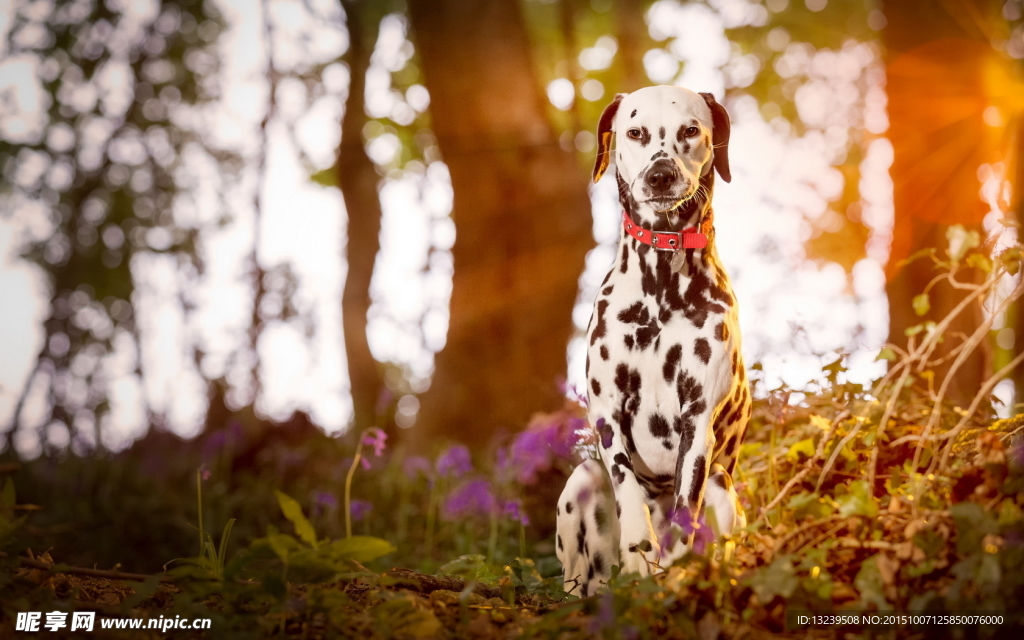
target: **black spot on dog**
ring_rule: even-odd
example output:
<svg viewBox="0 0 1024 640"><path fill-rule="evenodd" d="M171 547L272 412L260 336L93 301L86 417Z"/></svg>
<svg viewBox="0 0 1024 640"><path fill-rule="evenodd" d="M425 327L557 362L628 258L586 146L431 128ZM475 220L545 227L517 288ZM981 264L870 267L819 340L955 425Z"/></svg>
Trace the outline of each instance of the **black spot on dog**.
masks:
<svg viewBox="0 0 1024 640"><path fill-rule="evenodd" d="M628 456L620 452L615 455L613 459L614 462L632 471L633 471L632 463Z"/></svg>
<svg viewBox="0 0 1024 640"><path fill-rule="evenodd" d="M632 350L634 346L634 337L627 333L624 337L624 343L628 350Z"/></svg>
<svg viewBox="0 0 1024 640"><path fill-rule="evenodd" d="M613 441L614 431L610 425L601 417L597 422L597 430L600 437L603 448L607 449L611 446Z"/></svg>
<svg viewBox="0 0 1024 640"><path fill-rule="evenodd" d="M617 518L622 516L621 515L621 506L617 500L616 502L616 514Z"/></svg>
<svg viewBox="0 0 1024 640"><path fill-rule="evenodd" d="M597 529L600 534L605 534L608 528L608 515L602 506L598 505L595 509L594 516Z"/></svg>
<svg viewBox="0 0 1024 640"><path fill-rule="evenodd" d="M632 118L636 116L638 110L634 109L631 114L630 117Z"/></svg>
<svg viewBox="0 0 1024 640"><path fill-rule="evenodd" d="M640 542L635 544L629 545L628 550L631 552L635 553L639 551L646 552L650 552L652 548L652 543L648 540L643 540Z"/></svg>
<svg viewBox="0 0 1024 640"><path fill-rule="evenodd" d="M666 131L664 126L663 126L659 128L659 139L664 140Z"/></svg>
<svg viewBox="0 0 1024 640"><path fill-rule="evenodd" d="M621 484L625 479L625 473L620 469L619 465L616 464L611 466L611 473L612 477L617 485Z"/></svg>
<svg viewBox="0 0 1024 640"><path fill-rule="evenodd" d="M723 472L715 473L711 478L712 482L720 488L724 490L728 490L728 484L727 480L728 476Z"/></svg>
<svg viewBox="0 0 1024 640"><path fill-rule="evenodd" d="M595 567L591 563L588 568L587 580L589 581L593 579L595 574Z"/></svg>
<svg viewBox="0 0 1024 640"><path fill-rule="evenodd" d="M602 290L602 295L609 295L612 293L613 289L613 285L611 285L606 287L606 288Z"/></svg>
<svg viewBox="0 0 1024 640"><path fill-rule="evenodd" d="M719 341L724 341L728 339L729 335L728 328L724 322L720 322L716 327L715 332L715 338Z"/></svg>
<svg viewBox="0 0 1024 640"><path fill-rule="evenodd" d="M609 358L609 353L607 348L605 345L601 345L599 352L600 354L601 359L607 361Z"/></svg>
<svg viewBox="0 0 1024 640"><path fill-rule="evenodd" d="M646 127L641 127L641 135L640 142L642 147L646 147L650 142L652 137L649 131Z"/></svg>
<svg viewBox="0 0 1024 640"><path fill-rule="evenodd" d="M595 553L593 559L593 566L595 570L599 573L604 573L604 560L603 556L599 553Z"/></svg>
<svg viewBox="0 0 1024 640"><path fill-rule="evenodd" d="M567 514L571 514L573 511L573 505L571 502L567 502L565 506Z"/></svg>
<svg viewBox="0 0 1024 640"><path fill-rule="evenodd" d="M703 455L698 455L694 463L692 480L688 497L691 508L695 509L704 487L704 483L707 476L706 460Z"/></svg>
<svg viewBox="0 0 1024 640"><path fill-rule="evenodd" d="M663 366L663 376L666 382L670 383L675 376L681 357L681 353L682 349L681 345L677 344L671 347L668 351Z"/></svg>
<svg viewBox="0 0 1024 640"><path fill-rule="evenodd" d="M695 342L694 353L705 365L709 363L711 355L711 348L709 342L704 338L698 338Z"/></svg>
<svg viewBox="0 0 1024 640"><path fill-rule="evenodd" d="M646 308L642 302L638 301L622 311L617 316L622 323L637 324L646 322L649 316Z"/></svg>
<svg viewBox="0 0 1024 640"><path fill-rule="evenodd" d="M657 438L666 438L669 434L669 425L665 417L658 413L654 413L650 416L649 423L649 429L652 435Z"/></svg>
<svg viewBox="0 0 1024 640"><path fill-rule="evenodd" d="M581 530L577 534L577 543L578 553L582 554L584 553L585 537L585 532Z"/></svg>
<svg viewBox="0 0 1024 640"><path fill-rule="evenodd" d="M597 380L592 378L591 381L591 389L596 397L601 394L601 385Z"/></svg>
<svg viewBox="0 0 1024 640"><path fill-rule="evenodd" d="M557 547L560 551L564 550L562 539L560 535L556 535Z"/></svg>
<svg viewBox="0 0 1024 640"><path fill-rule="evenodd" d="M598 338L605 336L606 331L606 323L604 315L609 303L605 300L598 301L597 310L597 323L591 335L590 345L594 345Z"/></svg>
<svg viewBox="0 0 1024 640"><path fill-rule="evenodd" d="M616 368L615 381L616 386L621 393L621 399L619 407L615 410L612 417L614 421L618 423L627 451L636 451L632 433L633 421L640 404L641 399L640 395L641 377L638 370L629 368L625 363L619 363Z"/></svg>
<svg viewBox="0 0 1024 640"><path fill-rule="evenodd" d="M628 246L624 242L623 247L622 255L621 259L620 272L624 274L628 271Z"/></svg>

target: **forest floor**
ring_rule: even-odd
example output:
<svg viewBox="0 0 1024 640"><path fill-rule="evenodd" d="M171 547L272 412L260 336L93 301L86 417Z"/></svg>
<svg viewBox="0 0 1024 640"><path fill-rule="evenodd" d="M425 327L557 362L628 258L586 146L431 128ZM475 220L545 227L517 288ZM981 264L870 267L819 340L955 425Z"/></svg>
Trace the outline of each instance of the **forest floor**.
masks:
<svg viewBox="0 0 1024 640"><path fill-rule="evenodd" d="M513 638L859 638L1018 638L1024 623L1024 450L1019 438L1024 418L974 422L944 446L916 447L929 409L911 401L888 411L888 429L875 427L887 411L877 400L857 398L854 389L837 385L796 405L778 397L758 402L735 478L750 524L730 539L708 544L702 554L690 554L654 576L617 575L595 596L581 599L565 595L545 534L525 544L522 529L505 529L499 546L493 519L474 529L458 520L438 527L437 540L462 540L460 531L472 530L467 542L442 547L392 519L399 509L438 502L432 493L396 497L367 477L365 495L379 495L374 510L381 522L366 523L366 536L319 536L297 501L277 492L285 533L269 523L264 537L235 535L230 551L205 532L201 556L172 563L165 571L140 575L120 573L139 567L125 566L106 571L82 567L91 550L62 543L62 554L47 547L41 531L24 525L38 507L17 502L10 479L0 493L0 638L36 636L15 631L19 612L49 612L96 611L95 638ZM799 611L944 614L986 612L1003 616L1003 624L889 625L795 629L787 616ZM101 623L137 619L190 620L210 618L210 631L101 629ZM64 532L86 546L128 534L134 511L124 506L123 534L113 529L96 536ZM41 630L46 637L84 637L65 629ZM422 560L423 548L449 560L445 565ZM548 419L531 425L524 433L536 435ZM395 475L395 486L404 487L410 476Z"/></svg>

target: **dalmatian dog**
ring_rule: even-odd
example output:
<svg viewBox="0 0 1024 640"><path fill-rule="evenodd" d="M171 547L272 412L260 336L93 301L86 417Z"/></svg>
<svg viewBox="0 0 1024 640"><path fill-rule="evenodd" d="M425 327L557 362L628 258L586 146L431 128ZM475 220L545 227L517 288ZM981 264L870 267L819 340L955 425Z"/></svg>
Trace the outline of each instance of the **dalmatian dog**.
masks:
<svg viewBox="0 0 1024 640"><path fill-rule="evenodd" d="M721 536L747 524L731 478L752 405L741 354L736 301L715 249L711 197L716 172L726 183L731 180L728 156L730 122L726 109L709 94L668 86L654 86L616 97L600 118L594 180L598 181L609 166L614 142L615 169L623 215L617 256L598 293L588 331L587 373L590 422L597 432L599 459L584 460L572 473L558 501L556 551L562 566L566 592L591 596L618 563L622 572L647 575L671 564L692 546L696 529L708 525ZM698 518L708 506L714 517Z"/></svg>

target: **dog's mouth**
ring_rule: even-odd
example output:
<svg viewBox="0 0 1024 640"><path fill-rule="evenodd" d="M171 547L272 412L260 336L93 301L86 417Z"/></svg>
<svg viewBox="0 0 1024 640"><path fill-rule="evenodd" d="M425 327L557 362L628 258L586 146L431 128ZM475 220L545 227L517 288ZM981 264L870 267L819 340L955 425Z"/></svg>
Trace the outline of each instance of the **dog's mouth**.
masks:
<svg viewBox="0 0 1024 640"><path fill-rule="evenodd" d="M650 197L645 203L651 206L657 213L668 213L682 206L697 195L698 189L693 189L682 193L676 194L658 195Z"/></svg>

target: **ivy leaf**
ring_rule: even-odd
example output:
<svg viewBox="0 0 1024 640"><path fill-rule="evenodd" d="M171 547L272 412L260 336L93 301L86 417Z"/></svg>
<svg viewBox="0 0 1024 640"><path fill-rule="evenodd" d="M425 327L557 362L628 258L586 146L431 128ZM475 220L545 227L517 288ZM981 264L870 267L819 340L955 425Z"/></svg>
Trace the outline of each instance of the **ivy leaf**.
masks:
<svg viewBox="0 0 1024 640"><path fill-rule="evenodd" d="M766 605L777 596L785 598L791 597L799 585L796 571L788 557L783 556L776 559L769 566L760 568L753 572L748 581L758 598L759 602Z"/></svg>
<svg viewBox="0 0 1024 640"><path fill-rule="evenodd" d="M958 553L965 555L976 552L981 550L984 537L988 534L997 534L999 530L998 522L977 503L969 502L961 502L950 507L949 511L954 521L957 531L956 547Z"/></svg>
<svg viewBox="0 0 1024 640"><path fill-rule="evenodd" d="M839 508L839 515L844 518L855 515L874 517L878 514L878 506L877 501L871 493L867 482L863 480L857 480L848 484L848 494L836 498Z"/></svg>
<svg viewBox="0 0 1024 640"><path fill-rule="evenodd" d="M930 303L929 296L926 292L918 295L914 296L912 303L915 313L919 316L925 315L930 309Z"/></svg>
<svg viewBox="0 0 1024 640"><path fill-rule="evenodd" d="M281 509L285 517L293 524L297 536L304 542L314 548L318 545L315 532L312 525L302 512L301 507L297 501L282 492L275 490L275 494Z"/></svg>
<svg viewBox="0 0 1024 640"><path fill-rule="evenodd" d="M868 604L875 604L878 610L892 609L884 595L884 581L878 564L879 554L866 559L862 564L861 568L854 580L854 585L860 594L860 606L866 609Z"/></svg>
<svg viewBox="0 0 1024 640"><path fill-rule="evenodd" d="M810 437L792 444L786 454L786 458L795 461L799 460L800 454L804 454L807 458L813 456L815 448L813 440Z"/></svg>

